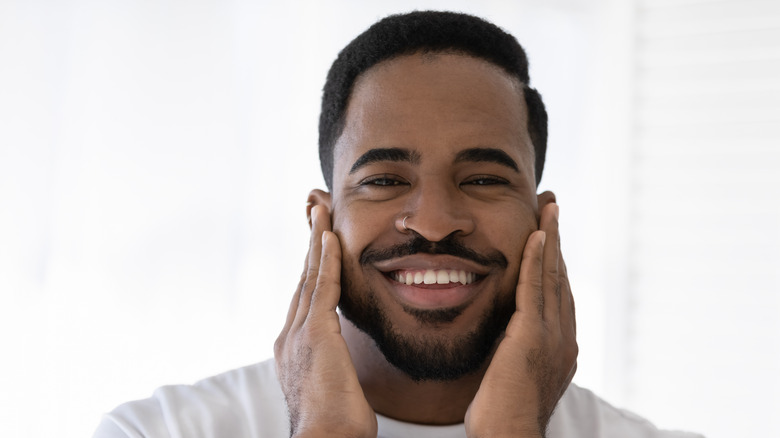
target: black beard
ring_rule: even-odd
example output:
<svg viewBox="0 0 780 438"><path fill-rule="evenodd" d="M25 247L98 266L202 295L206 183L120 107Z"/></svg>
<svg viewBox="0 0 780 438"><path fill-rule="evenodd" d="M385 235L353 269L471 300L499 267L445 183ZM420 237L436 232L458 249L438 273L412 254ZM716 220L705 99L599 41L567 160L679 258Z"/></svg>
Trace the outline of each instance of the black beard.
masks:
<svg viewBox="0 0 780 438"><path fill-rule="evenodd" d="M513 291L502 291L496 297L472 331L456 337L445 335L440 336L401 332L395 327L382 308L373 289L367 285L357 291L345 267L342 273L342 292L339 304L343 316L372 338L388 362L406 374L415 381L451 381L479 371L491 355L496 342L504 331L515 309L514 295ZM415 233L409 242L382 250L366 249L361 256L359 262L361 267L366 267L375 262L418 253L447 254L470 260L485 266L507 268L507 259L499 252L482 255L470 249L450 236L438 242L430 242ZM404 311L415 318L421 326L434 329L455 320L465 309L465 304L457 307L431 310L404 307Z"/></svg>
<svg viewBox="0 0 780 438"><path fill-rule="evenodd" d="M342 293L339 305L343 316L373 339L387 361L415 381L451 381L479 371L491 355L496 342L504 331L514 311L514 294L505 294L510 298L503 301L496 297L491 305L485 312L474 330L456 337L446 335L438 336L427 336L416 333L402 333L395 328L378 302L374 290L356 291L346 276L342 276ZM423 326L435 327L453 320L463 312L464 308L435 309L434 310L404 309L410 314Z"/></svg>

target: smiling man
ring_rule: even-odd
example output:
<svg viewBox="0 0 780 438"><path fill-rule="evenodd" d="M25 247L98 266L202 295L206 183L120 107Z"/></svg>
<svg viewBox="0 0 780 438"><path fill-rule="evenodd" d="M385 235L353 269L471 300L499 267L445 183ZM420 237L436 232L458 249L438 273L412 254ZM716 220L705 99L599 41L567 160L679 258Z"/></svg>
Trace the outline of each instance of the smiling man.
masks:
<svg viewBox="0 0 780 438"><path fill-rule="evenodd" d="M275 348L275 360L226 373L192 385L161 388L152 398L126 404L105 417L96 437L262 437L266 436L337 437L681 437L687 434L660 431L640 418L607 405L591 393L570 384L576 369L577 348L574 303L559 246L558 207L551 192L536 194L545 159L547 119L540 95L529 86L526 56L514 38L482 19L455 13L419 12L384 18L350 43L333 63L325 87L320 125L320 160L329 191L313 190L309 198L311 238L306 265Z"/></svg>

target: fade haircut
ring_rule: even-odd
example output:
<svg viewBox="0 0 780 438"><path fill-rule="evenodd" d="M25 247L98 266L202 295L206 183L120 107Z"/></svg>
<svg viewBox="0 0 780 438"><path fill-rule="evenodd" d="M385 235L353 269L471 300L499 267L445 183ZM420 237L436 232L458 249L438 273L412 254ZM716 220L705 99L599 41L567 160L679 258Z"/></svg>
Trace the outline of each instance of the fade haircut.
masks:
<svg viewBox="0 0 780 438"><path fill-rule="evenodd" d="M529 86L528 63L525 52L515 38L495 25L477 17L461 13L432 11L416 11L409 13L389 16L376 23L353 40L341 51L329 70L324 88L319 126L319 156L323 175L328 189L332 190L334 156L334 147L344 128L348 102L355 82L360 75L378 63L402 56L418 53L459 53L487 61L499 67L520 82L528 112L526 122L535 153L535 175L537 187L540 182L545 160L547 136L547 114L540 94Z"/></svg>

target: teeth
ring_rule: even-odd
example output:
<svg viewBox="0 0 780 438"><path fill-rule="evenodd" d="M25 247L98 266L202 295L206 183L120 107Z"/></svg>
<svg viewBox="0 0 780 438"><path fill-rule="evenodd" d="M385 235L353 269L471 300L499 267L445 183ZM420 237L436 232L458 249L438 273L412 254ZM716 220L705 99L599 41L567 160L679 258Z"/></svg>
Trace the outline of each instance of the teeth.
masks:
<svg viewBox="0 0 780 438"><path fill-rule="evenodd" d="M408 285L417 284L439 284L460 283L466 285L474 282L476 276L474 273L461 270L426 270L422 271L404 271L406 272L397 271L392 274L393 279L398 282Z"/></svg>

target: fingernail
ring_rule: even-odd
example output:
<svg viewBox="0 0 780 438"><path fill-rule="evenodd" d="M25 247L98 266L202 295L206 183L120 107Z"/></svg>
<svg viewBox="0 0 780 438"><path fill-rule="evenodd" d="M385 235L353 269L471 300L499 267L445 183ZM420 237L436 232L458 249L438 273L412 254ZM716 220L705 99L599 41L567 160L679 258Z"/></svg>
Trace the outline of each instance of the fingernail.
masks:
<svg viewBox="0 0 780 438"><path fill-rule="evenodd" d="M546 232L542 231L541 232L541 245L544 246L546 242Z"/></svg>
<svg viewBox="0 0 780 438"><path fill-rule="evenodd" d="M328 233L327 231L323 231L322 236L322 241L323 247L326 243L327 238L328 240Z"/></svg>
<svg viewBox="0 0 780 438"><path fill-rule="evenodd" d="M557 221L559 217L559 208L558 204L554 204L554 216Z"/></svg>

